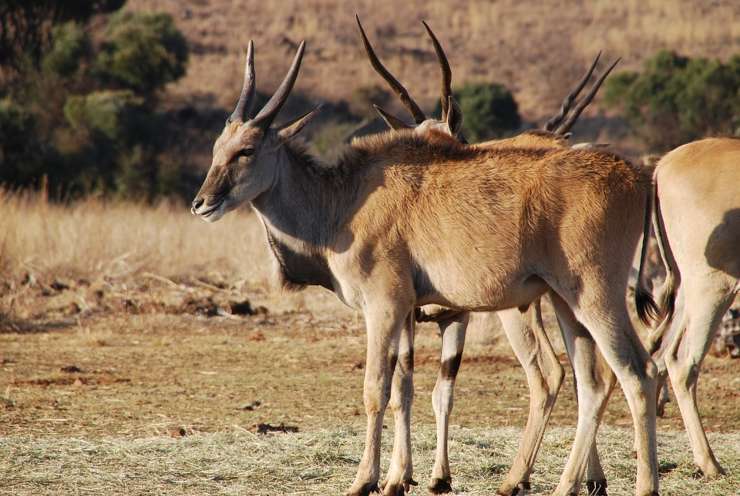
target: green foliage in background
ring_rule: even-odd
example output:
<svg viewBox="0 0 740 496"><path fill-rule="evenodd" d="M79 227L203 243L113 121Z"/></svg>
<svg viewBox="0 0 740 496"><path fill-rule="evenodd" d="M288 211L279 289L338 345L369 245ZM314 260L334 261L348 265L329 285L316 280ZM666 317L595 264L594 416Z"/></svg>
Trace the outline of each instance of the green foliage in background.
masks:
<svg viewBox="0 0 740 496"><path fill-rule="evenodd" d="M463 117L463 133L470 142L479 142L489 139L502 137L510 134L519 128L521 124L521 118L518 112L518 107L511 92L503 85L496 83L470 83L453 92L454 96L462 109ZM442 110L439 103L435 111L438 116Z"/></svg>
<svg viewBox="0 0 740 496"><path fill-rule="evenodd" d="M353 90L348 100L348 108L351 113L364 119L375 119L378 115L372 105L378 105L382 107L386 106L389 101L391 96L389 92L382 88L376 85L370 85L366 86L361 86Z"/></svg>
<svg viewBox="0 0 740 496"><path fill-rule="evenodd" d="M27 184L42 171L41 152L39 144L33 138L36 134L37 125L33 114L6 97L0 101L0 175L4 180L14 184ZM14 164L14 167L7 167L7 164Z"/></svg>
<svg viewBox="0 0 740 496"><path fill-rule="evenodd" d="M32 187L47 183L52 191L65 197L94 193L102 193L121 197L151 199L158 195L185 194L184 187L189 178L183 165L167 147L171 148L174 122L165 118L157 98L165 85L184 76L188 55L187 43L167 14L118 12L110 17L94 38L101 41L93 46L88 17L101 9L81 0L65 6L69 14L77 4L80 15L70 20L67 14L49 29L50 42L44 46L36 64L17 64L15 75L0 92L0 183L14 187ZM121 6L124 2L111 0L100 4ZM8 69L10 61L0 63L0 69Z"/></svg>
<svg viewBox="0 0 740 496"><path fill-rule="evenodd" d="M102 79L147 95L184 75L188 56L188 51L185 38L176 28L171 17L167 14L120 12L111 17L105 33L105 40L95 62L96 71Z"/></svg>
<svg viewBox="0 0 740 496"><path fill-rule="evenodd" d="M55 31L58 26L70 21L85 24L95 15L109 13L121 8L126 0L0 0L0 59L2 67L6 72L22 72L30 65L36 68L53 39L57 37Z"/></svg>
<svg viewBox="0 0 740 496"><path fill-rule="evenodd" d="M622 111L623 115L648 145L658 150L665 151L682 144L708 135L737 134L740 129L740 54L736 55L726 63L712 59L684 57L669 51L661 51L645 62L642 72L624 72L614 75L605 84L605 100L607 104Z"/></svg>
<svg viewBox="0 0 740 496"><path fill-rule="evenodd" d="M143 142L146 138L146 130L149 114L144 108L144 100L129 90L105 90L90 93L86 95L73 95L68 98L64 108L64 114L69 124L73 130L90 134L98 134L123 146L128 146Z"/></svg>
<svg viewBox="0 0 740 496"><path fill-rule="evenodd" d="M48 52L43 55L42 62L42 66L45 72L58 75L62 77L69 77L75 74L80 68L82 63L89 55L91 51L91 44L88 34L83 27L71 21L55 27L52 32L52 36L53 42Z"/></svg>

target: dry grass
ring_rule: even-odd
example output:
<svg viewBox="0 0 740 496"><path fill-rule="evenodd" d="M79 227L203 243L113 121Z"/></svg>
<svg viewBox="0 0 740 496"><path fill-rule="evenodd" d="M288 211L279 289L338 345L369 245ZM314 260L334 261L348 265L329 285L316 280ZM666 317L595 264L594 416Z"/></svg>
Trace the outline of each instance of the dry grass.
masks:
<svg viewBox="0 0 740 496"><path fill-rule="evenodd" d="M16 279L28 272L38 277L59 276L97 278L102 276L117 278L148 272L169 276L196 273L222 272L253 281L263 281L270 269L260 223L245 210L230 215L220 223L208 225L191 215L186 206L165 202L153 207L143 204L111 202L94 198L65 205L47 202L44 195L33 193L13 193L0 189L0 199L4 212L0 219L0 276L6 279Z"/></svg>
<svg viewBox="0 0 740 496"><path fill-rule="evenodd" d="M438 92L438 74L432 48L418 20L428 20L448 50L456 84L478 80L495 80L513 89L527 119L541 119L555 112L564 94L599 50L604 50L608 58L623 57L622 69L635 69L658 49L673 49L688 55L728 58L740 49L740 3L730 0L703 2L684 0L668 2L660 0L538 2L511 0L412 0L401 2L390 0L300 0L264 1L200 0L192 3L175 0L129 0L127 9L170 11L194 48L187 76L171 89L186 100L197 94L209 94L222 106L231 107L240 84L243 50L249 39L255 39L258 81L263 92L273 89L281 78L297 41L307 38L309 50L296 88L318 99L333 101L348 97L352 90L367 84L377 84L379 79L366 61L357 36L353 15L358 12L385 62L428 109L435 105ZM598 114L598 100L586 115Z"/></svg>
<svg viewBox="0 0 740 496"><path fill-rule="evenodd" d="M323 429L305 433L263 436L237 429L225 432L174 439L160 437L135 439L107 438L92 440L73 438L34 438L19 436L0 438L0 473L5 474L0 494L27 495L87 494L123 495L142 494L276 495L340 494L349 487L361 452L363 437L357 430ZM450 446L454 483L459 494L476 495L491 494L501 481L516 450L519 432L514 428L470 429L457 427L452 429ZM659 451L662 470L662 496L683 496L689 494L725 496L735 494L740 484L740 434L711 436L721 458L727 460L732 475L708 483L692 478L692 462L684 436L665 432L660 439ZM630 455L631 433L622 429L601 430L599 442L605 469L609 475L609 494L620 496L633 494L635 461ZM532 476L533 494L549 494L555 487L573 436L573 429L553 429L546 435L536 474ZM411 494L424 494L423 485L431 470L434 441L433 428L426 427L415 431L414 437L416 477L422 485ZM387 469L390 446L385 441L383 467Z"/></svg>

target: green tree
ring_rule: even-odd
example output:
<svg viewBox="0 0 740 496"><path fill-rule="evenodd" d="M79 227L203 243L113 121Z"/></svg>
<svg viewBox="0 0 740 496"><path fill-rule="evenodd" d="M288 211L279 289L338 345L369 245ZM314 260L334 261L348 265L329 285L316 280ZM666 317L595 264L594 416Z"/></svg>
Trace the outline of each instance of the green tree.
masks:
<svg viewBox="0 0 740 496"><path fill-rule="evenodd" d="M177 192L179 181L177 175L178 169L164 168L159 158L161 144L157 138L163 123L157 114L150 111L144 99L130 90L105 90L70 97L64 107L64 113L70 127L71 132L67 139L78 146L68 149L68 156L73 157L76 164L75 176L69 180L82 190L92 188L127 198L141 197L151 199L157 194L171 194ZM159 184L161 178L165 183Z"/></svg>
<svg viewBox="0 0 740 496"><path fill-rule="evenodd" d="M106 30L104 42L95 62L96 70L101 79L149 96L155 91L168 83L176 80L184 75L188 57L188 50L185 38L176 28L170 15L158 13L145 13L119 12L112 17Z"/></svg>
<svg viewBox="0 0 740 496"><path fill-rule="evenodd" d="M39 177L43 170L42 156L43 151L40 145L40 141L36 139L37 133L37 127L33 114L6 97L0 101L0 182L4 182L22 186L32 185Z"/></svg>
<svg viewBox="0 0 740 496"><path fill-rule="evenodd" d="M460 105L464 117L463 122L463 132L467 139L476 142L507 135L519 128L521 124L521 118L518 112L518 106L510 91L503 85L496 83L470 83L453 92L455 98ZM437 103L436 114L441 113L441 106Z"/></svg>
<svg viewBox="0 0 740 496"><path fill-rule="evenodd" d="M122 146L137 144L145 141L148 135L146 128L148 122L151 117L144 106L144 100L129 90L105 90L82 95L75 95L69 97L64 107L64 114L72 129L89 134L97 134Z"/></svg>
<svg viewBox="0 0 740 496"><path fill-rule="evenodd" d="M126 0L0 0L0 65L7 69L21 71L26 59L30 60L33 65L37 64L48 47L55 26L68 21L76 21L84 24L95 14L112 12L120 8Z"/></svg>
<svg viewBox="0 0 740 496"><path fill-rule="evenodd" d="M75 22L71 21L55 27L53 30L51 47L43 56L41 65L45 72L55 74L61 77L69 77L75 74L81 66L82 60L89 56L91 49L91 45L89 37L84 28Z"/></svg>
<svg viewBox="0 0 740 496"><path fill-rule="evenodd" d="M100 12L103 5L123 4L123 0L88 2L74 0L66 3L64 20L76 12L73 21L49 21L50 42L43 47L38 64L20 64L13 84L6 85L0 99L0 183L20 187L37 185L42 177L47 177L51 189L65 196L99 192L120 196L152 199L156 194L179 194L187 176L181 160L165 165L163 158L178 156L167 149L176 147L177 141L172 138L177 123L167 119L157 105L156 93L162 86L184 75L187 53L185 39L175 28L171 17L165 14L116 13L94 37L101 43L92 44L87 12Z"/></svg>
<svg viewBox="0 0 740 496"><path fill-rule="evenodd" d="M736 55L726 64L716 60L701 58L690 59L668 51L662 51L646 61L642 72L624 72L616 75L606 82L605 99L607 105L620 109L627 120L648 145L660 150L665 150L710 134L736 134L740 123L740 55Z"/></svg>

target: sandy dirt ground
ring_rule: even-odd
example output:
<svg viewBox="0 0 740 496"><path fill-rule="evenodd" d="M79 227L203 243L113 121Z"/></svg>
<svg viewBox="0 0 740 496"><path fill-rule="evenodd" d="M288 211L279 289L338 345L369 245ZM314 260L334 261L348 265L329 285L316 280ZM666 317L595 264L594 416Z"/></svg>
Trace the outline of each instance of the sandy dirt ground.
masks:
<svg viewBox="0 0 740 496"><path fill-rule="evenodd" d="M349 482L359 457L365 418L362 397L365 337L361 317L338 303L333 295L318 289L295 294L276 294L259 287L202 277L170 279L150 274L119 280L23 280L6 289L20 318L5 318L0 325L0 480L6 478L6 494L42 494L105 492L216 494L276 494L333 493ZM526 416L528 395L523 373L493 321L484 319L471 331L458 382L452 434L452 456L464 494L483 494L504 476ZM740 421L738 361L711 356L705 362L699 390L701 412L724 465L740 472ZM438 366L439 340L435 326L428 324L418 326L414 404L415 456L423 461L416 478L425 483L434 447L434 422L430 396ZM243 457L241 466L229 466L227 478L210 485L211 472L184 478L181 485L166 483L167 465L132 485L116 485L116 470L126 471L129 463L155 463L149 450L159 451L170 461L214 450L220 456L235 449ZM575 424L575 401L566 356L559 353L568 373L550 422L552 428L542 458L555 464L540 489L552 488L564 461ZM683 473L693 484L691 459L677 406L671 401L658 428L671 441L660 457L681 488ZM291 477L282 490L253 484L267 473L258 468L271 458L283 460L289 451L304 469L319 470L317 487ZM605 417L608 454L629 453L631 423L623 396L616 390ZM50 479L49 471L60 470L53 455L38 457L39 453L54 453L69 466L90 468L77 478ZM735 477L697 486L709 494L723 494L739 480ZM620 458L608 467L629 488L633 470L619 466ZM325 460L317 459L317 442L330 443L336 453ZM92 446L101 458L80 459L84 446ZM494 450L488 440L477 446L472 439L494 439L503 444ZM267 458L249 461L259 445ZM550 335L557 348L563 349L554 327ZM484 472L472 474L464 466L470 462ZM182 442L184 453L171 444L173 439ZM485 458L495 466L479 468ZM393 419L387 416L388 439ZM456 459L455 445L463 445ZM255 471L263 475L244 476Z"/></svg>

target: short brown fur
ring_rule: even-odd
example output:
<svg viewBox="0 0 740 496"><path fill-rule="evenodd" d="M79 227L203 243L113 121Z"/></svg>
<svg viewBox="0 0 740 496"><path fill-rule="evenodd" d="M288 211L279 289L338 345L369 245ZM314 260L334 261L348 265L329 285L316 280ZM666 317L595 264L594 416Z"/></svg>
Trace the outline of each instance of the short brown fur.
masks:
<svg viewBox="0 0 740 496"><path fill-rule="evenodd" d="M410 131L357 140L337 165L318 169L316 162L286 141L300 126L274 132L261 119L227 127L216 145L211 171L194 202L193 212L212 222L248 200L264 223L278 262L288 278L329 287L345 302L364 312L369 336L364 395L368 424L365 451L350 494L366 494L379 480L379 449L383 413L389 401L401 421L410 422L401 404L408 395L391 396L392 359L413 349L413 329L410 318L416 305L432 303L468 311L492 311L527 305L548 290L558 297L583 325L619 379L632 410L639 463L636 493L641 496L657 492L657 461L655 451L655 382L653 365L631 326L624 299L631 255L642 232L642 219L651 178L610 152L536 148L490 148L460 145L444 134L429 133L424 139ZM592 446L599 418L579 418L574 449L556 494L568 494L577 484L585 446ZM273 119L296 77L303 43L285 81L261 113ZM392 465L386 492L392 494L407 480L400 466ZM403 391L410 387L410 376L401 378ZM226 177L231 189L220 195ZM409 439L398 439L399 443L408 446ZM239 148L236 156L227 151Z"/></svg>

